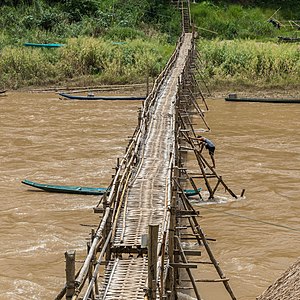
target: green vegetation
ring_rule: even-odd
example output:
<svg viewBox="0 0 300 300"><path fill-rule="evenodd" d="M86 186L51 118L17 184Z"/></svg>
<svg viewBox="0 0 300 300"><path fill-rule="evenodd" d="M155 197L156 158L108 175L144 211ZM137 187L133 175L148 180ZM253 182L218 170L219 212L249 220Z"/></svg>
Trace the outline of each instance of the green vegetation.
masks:
<svg viewBox="0 0 300 300"><path fill-rule="evenodd" d="M212 40L214 41L200 40L199 47L201 54L201 61L203 69L203 74L205 78L212 78L212 83L226 84L230 83L264 86L296 85L299 84L300 72L300 55L299 46L292 44L278 44L271 42L262 43L249 40L234 40L230 41Z"/></svg>
<svg viewBox="0 0 300 300"><path fill-rule="evenodd" d="M290 20L299 20L300 8L300 3L299 1L291 0L283 0L285 1L279 0L214 0L210 2L212 2L218 5L224 6L234 4L238 4L243 6L244 7L252 7L250 8L258 7L262 9L270 9L274 11L278 9L280 9L281 16L285 19Z"/></svg>
<svg viewBox="0 0 300 300"><path fill-rule="evenodd" d="M199 33L202 37L210 39L212 38L233 39L238 38L243 39L247 38L254 39L268 39L276 37L277 31L273 25L267 22L268 18L267 15L271 16L273 14L270 10L267 12L257 8L245 8L239 5L221 6L217 6L209 2L202 2L201 4L193 5L192 10L193 19L198 29Z"/></svg>
<svg viewBox="0 0 300 300"><path fill-rule="evenodd" d="M122 39L139 37L144 36L151 36L153 32L167 35L170 42L175 42L180 31L180 15L178 11L166 1L158 1L142 0L137 2L132 0L123 1L121 0L67 0L55 1L45 0L15 1L5 0L9 3L14 2L22 2L16 6L4 5L0 6L0 24L3 35L7 39L2 39L2 48L5 44L21 44L26 41L43 43L56 41L63 42L66 38L84 36L116 38ZM114 32L113 37L111 32Z"/></svg>
<svg viewBox="0 0 300 300"><path fill-rule="evenodd" d="M296 44L278 43L278 36L300 37L300 32L297 27L285 26L281 26L279 30L273 24L268 21L272 15L274 19L285 25L283 17L289 15L292 6L287 6L281 10L274 9L278 1L270 1L268 6L261 0L261 7L253 7L255 0L251 1L243 0L244 6L235 4L231 5L228 3L234 1L204 1L192 5L192 15L201 39L199 46L203 61L203 71L205 78L210 78L212 84L230 82L239 84L268 86L273 85L286 85L299 83L300 70L300 53L299 48ZM292 15L300 20L300 10ZM220 3L217 5L213 3Z"/></svg>
<svg viewBox="0 0 300 300"><path fill-rule="evenodd" d="M81 38L71 38L66 41L67 46L57 49L46 49L34 48L30 49L21 47L6 47L1 51L0 58L0 82L5 82L12 88L17 88L27 85L33 85L54 84L58 82L71 82L79 84L88 82L103 83L116 83L145 82L148 74L152 77L156 76L164 66L172 52L173 47L158 40L149 42L141 39L135 39L124 44L114 43L109 40L105 40L101 38L96 39L91 37L83 37Z"/></svg>
<svg viewBox="0 0 300 300"><path fill-rule="evenodd" d="M17 88L28 85L35 85L54 84L61 81L84 82L90 81L112 83L120 83L144 81L148 73L153 77L157 76L170 56L175 43L180 33L180 15L176 8L167 1L142 0L138 2L131 0L126 1L118 0L25 0L21 1L13 0L4 0L4 4L0 8L0 24L1 28L0 39L0 88ZM63 43L65 47L58 49L30 49L23 46L24 42L41 43Z"/></svg>
<svg viewBox="0 0 300 300"><path fill-rule="evenodd" d="M141 0L137 2L132 0L2 0L0 10L0 88L18 88L31 85L86 84L144 82L148 73L152 78L157 76L170 56L180 32L180 15L175 6L170 5L170 0ZM275 13L274 18L283 24L286 19L300 19L300 2L287 0L282 8L282 1L277 0L263 1L253 0L219 1L199 1L191 7L193 21L201 38L200 48L203 58L204 74L216 81L223 79L241 82L253 82L263 84L286 84L299 78L299 48L295 45L277 43L277 36L300 36L300 31L287 26L277 28L267 20ZM64 47L57 49L33 49L22 46L25 42L40 43L63 43Z"/></svg>
<svg viewBox="0 0 300 300"><path fill-rule="evenodd" d="M271 8L252 7L237 5L220 5L218 6L208 1L203 1L198 4L193 4L191 8L193 21L196 25L201 36L209 39L213 38L226 39L244 39L267 40L276 40L278 36L282 36L300 35L298 28L290 26L292 25L286 22L283 16L287 14L287 12L282 10L275 10ZM282 26L278 29L273 24L268 21L271 17L280 22ZM296 20L300 20L300 7L297 17L295 13Z"/></svg>

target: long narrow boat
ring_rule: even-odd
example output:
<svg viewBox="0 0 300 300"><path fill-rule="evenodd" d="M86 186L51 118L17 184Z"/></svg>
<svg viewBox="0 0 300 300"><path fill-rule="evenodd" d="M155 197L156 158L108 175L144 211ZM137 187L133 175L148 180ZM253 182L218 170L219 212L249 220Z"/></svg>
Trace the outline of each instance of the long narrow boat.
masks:
<svg viewBox="0 0 300 300"><path fill-rule="evenodd" d="M298 37L288 37L278 36L278 40L281 42L294 43L300 42L300 38Z"/></svg>
<svg viewBox="0 0 300 300"><path fill-rule="evenodd" d="M26 180L22 180L22 183L30 186L36 188L41 189L48 192L65 193L79 194L92 195L102 195L108 190L105 188L95 188L91 187L73 186L65 186L48 184L44 184L38 183L25 179Z"/></svg>
<svg viewBox="0 0 300 300"><path fill-rule="evenodd" d="M59 95L65 98L73 100L144 100L147 98L143 96L102 96L88 95L86 96L74 95L63 93L59 93Z"/></svg>
<svg viewBox="0 0 300 300"><path fill-rule="evenodd" d="M64 46L64 44L54 43L49 43L45 44L39 43L24 43L23 45L27 47L33 47L48 48L56 48Z"/></svg>
<svg viewBox="0 0 300 300"><path fill-rule="evenodd" d="M65 186L48 184L44 184L38 183L25 179L26 180L22 180L22 183L29 186L39 189L41 189L47 192L66 193L75 194L96 195L102 195L109 189L105 188L84 187L82 186ZM199 188L197 193L195 190L184 190L185 193L188 197L197 195L201 190L201 188Z"/></svg>
<svg viewBox="0 0 300 300"><path fill-rule="evenodd" d="M226 101L239 102L256 102L275 103L300 103L300 99L286 98L253 98L239 97L238 98L236 94L229 94L229 96L225 98Z"/></svg>

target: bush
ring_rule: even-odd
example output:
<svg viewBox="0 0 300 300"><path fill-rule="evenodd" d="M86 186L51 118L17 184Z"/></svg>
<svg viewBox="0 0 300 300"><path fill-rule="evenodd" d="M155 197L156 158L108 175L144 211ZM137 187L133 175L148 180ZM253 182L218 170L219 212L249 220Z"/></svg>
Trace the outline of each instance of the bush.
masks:
<svg viewBox="0 0 300 300"><path fill-rule="evenodd" d="M94 16L98 9L98 2L95 0L66 0L63 6L64 11L68 14L71 22L77 22L81 20L82 20L83 16Z"/></svg>
<svg viewBox="0 0 300 300"><path fill-rule="evenodd" d="M199 44L201 55L203 71L205 74L205 78L211 78L215 81L220 81L227 82L232 81L256 84L273 84L278 85L283 84L298 83L300 76L300 52L297 45L281 44L277 44L270 42L264 43L247 40L223 41L218 40L210 41L206 41L202 40Z"/></svg>

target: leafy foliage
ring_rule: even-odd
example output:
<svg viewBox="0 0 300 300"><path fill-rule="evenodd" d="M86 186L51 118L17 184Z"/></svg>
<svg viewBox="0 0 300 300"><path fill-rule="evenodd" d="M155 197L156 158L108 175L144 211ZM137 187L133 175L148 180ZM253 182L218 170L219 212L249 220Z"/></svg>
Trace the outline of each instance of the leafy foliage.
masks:
<svg viewBox="0 0 300 300"><path fill-rule="evenodd" d="M270 42L261 43L249 40L245 40L223 41L216 39L212 41L202 40L199 44L201 51L201 58L203 70L206 78L210 78L214 81L225 82L237 82L247 84L268 85L285 85L294 83L298 83L300 75L300 53L297 45L277 44Z"/></svg>
<svg viewBox="0 0 300 300"><path fill-rule="evenodd" d="M203 37L210 38L222 38L226 39L245 38L257 39L258 38L271 38L277 36L278 32L276 30L267 20L266 14L269 13L256 8L244 8L239 5L232 5L224 7L215 5L205 1L200 4L194 5L192 7L192 15L195 23L200 28L199 32Z"/></svg>

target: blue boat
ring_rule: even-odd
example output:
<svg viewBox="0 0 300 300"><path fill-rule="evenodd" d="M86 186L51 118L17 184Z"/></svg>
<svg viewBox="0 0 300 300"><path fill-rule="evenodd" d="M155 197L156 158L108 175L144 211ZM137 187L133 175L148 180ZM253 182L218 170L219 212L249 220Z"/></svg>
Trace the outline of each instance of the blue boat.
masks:
<svg viewBox="0 0 300 300"><path fill-rule="evenodd" d="M38 43L24 43L23 45L27 47L34 47L49 48L56 48L64 46L64 44L54 43L45 43L47 44L40 43L42 44Z"/></svg>
<svg viewBox="0 0 300 300"><path fill-rule="evenodd" d="M25 179L26 180L22 180L22 183L29 186L39 189L41 189L47 192L66 193L75 194L96 195L102 195L108 191L110 191L106 188L96 188L92 187L74 186L65 186L48 184L44 184L38 183ZM189 190L184 190L184 192L188 197L197 195L201 191L200 187L197 192L193 189Z"/></svg>
<svg viewBox="0 0 300 300"><path fill-rule="evenodd" d="M41 189L48 192L65 193L77 194L94 195L103 195L107 190L107 188L95 188L91 187L73 186L66 186L47 184L45 184L37 183L26 179L21 181L23 184L28 185L35 188Z"/></svg>
<svg viewBox="0 0 300 300"><path fill-rule="evenodd" d="M147 98L143 96L120 96L116 95L112 96L96 96L92 94L88 94L87 96L74 95L63 93L59 93L59 95L65 98L73 100L144 100Z"/></svg>

